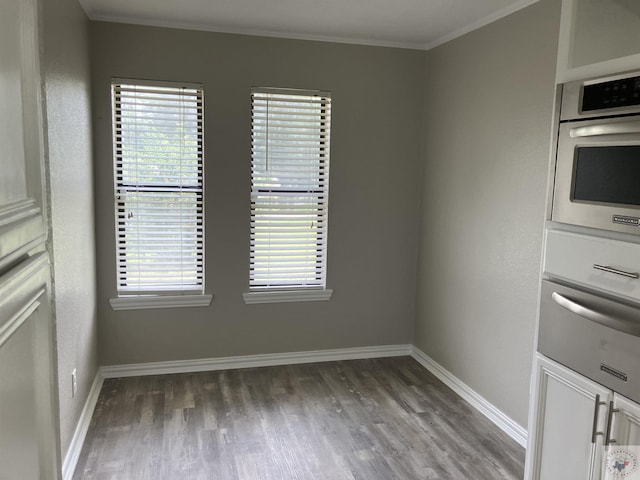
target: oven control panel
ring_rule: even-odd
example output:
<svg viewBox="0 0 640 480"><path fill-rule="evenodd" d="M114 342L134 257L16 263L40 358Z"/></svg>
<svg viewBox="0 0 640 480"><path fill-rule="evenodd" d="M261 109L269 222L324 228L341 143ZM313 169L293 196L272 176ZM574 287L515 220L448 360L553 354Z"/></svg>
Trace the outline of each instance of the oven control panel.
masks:
<svg viewBox="0 0 640 480"><path fill-rule="evenodd" d="M582 112L640 105L640 76L636 76L604 82L584 85L582 100Z"/></svg>

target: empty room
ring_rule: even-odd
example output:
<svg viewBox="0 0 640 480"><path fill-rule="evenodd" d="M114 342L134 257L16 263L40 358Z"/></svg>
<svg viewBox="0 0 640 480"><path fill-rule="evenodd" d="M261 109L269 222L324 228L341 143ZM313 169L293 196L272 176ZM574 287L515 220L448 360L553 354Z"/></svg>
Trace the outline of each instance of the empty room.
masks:
<svg viewBox="0 0 640 480"><path fill-rule="evenodd" d="M306 479L522 479L533 480L629 478L640 439L640 383L635 378L640 296L637 181L640 173L633 160L640 138L632 116L640 112L640 8L626 0L291 1L7 0L0 6L0 142L3 146L0 201L0 479Z"/></svg>

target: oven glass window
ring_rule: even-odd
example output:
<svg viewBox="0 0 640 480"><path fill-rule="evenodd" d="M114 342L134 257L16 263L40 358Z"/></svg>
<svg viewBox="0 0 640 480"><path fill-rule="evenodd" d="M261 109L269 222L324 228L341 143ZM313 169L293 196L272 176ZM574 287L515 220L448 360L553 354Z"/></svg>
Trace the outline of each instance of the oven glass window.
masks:
<svg viewBox="0 0 640 480"><path fill-rule="evenodd" d="M630 205L640 205L640 146L624 146L578 147L576 153L576 159L574 183L573 200L578 201Z"/></svg>

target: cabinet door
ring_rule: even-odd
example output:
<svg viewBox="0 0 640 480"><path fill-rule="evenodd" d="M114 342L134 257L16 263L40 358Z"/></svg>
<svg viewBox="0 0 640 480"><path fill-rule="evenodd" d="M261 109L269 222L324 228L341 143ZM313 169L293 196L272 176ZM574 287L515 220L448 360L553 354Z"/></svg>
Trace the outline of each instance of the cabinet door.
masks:
<svg viewBox="0 0 640 480"><path fill-rule="evenodd" d="M529 440L525 470L525 479L530 480L595 480L600 478L603 438L607 420L608 404L612 397L611 391L539 354L536 358L533 401L530 413L529 426Z"/></svg>
<svg viewBox="0 0 640 480"><path fill-rule="evenodd" d="M0 277L0 469L0 480L11 479L29 480L58 478L55 428L51 406L55 395L51 387L53 355L49 305L47 294L48 267L46 254L40 253Z"/></svg>
<svg viewBox="0 0 640 480"><path fill-rule="evenodd" d="M56 421L55 328L50 309L50 275L48 255L45 250L46 235L44 214L46 210L42 188L43 170L43 130L40 92L42 87L39 66L39 33L41 0L2 0L0 19L0 479L39 480L55 480L60 478L59 452L60 448Z"/></svg>
<svg viewBox="0 0 640 480"><path fill-rule="evenodd" d="M614 72L637 69L640 61L640 3L636 0L563 0L558 52L557 79L558 83L604 75L609 75Z"/></svg>
<svg viewBox="0 0 640 480"><path fill-rule="evenodd" d="M607 439L608 447L604 449L603 464L603 480L609 480L624 478L634 479L640 477L638 461L640 454L640 405L616 393L610 406Z"/></svg>
<svg viewBox="0 0 640 480"><path fill-rule="evenodd" d="M640 405L618 394L614 394L613 405L614 410L612 414L610 439L612 444L619 446L640 446Z"/></svg>

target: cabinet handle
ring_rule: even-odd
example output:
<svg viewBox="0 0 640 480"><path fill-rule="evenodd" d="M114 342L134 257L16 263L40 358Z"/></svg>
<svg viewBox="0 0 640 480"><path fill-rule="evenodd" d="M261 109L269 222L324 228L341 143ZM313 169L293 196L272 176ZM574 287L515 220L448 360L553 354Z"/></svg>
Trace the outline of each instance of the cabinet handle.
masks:
<svg viewBox="0 0 640 480"><path fill-rule="evenodd" d="M614 408L613 401L609 401L609 410L607 422L607 427L605 439L605 446L612 444L617 442L617 440L610 437L612 429L612 423L614 414L619 412L619 409Z"/></svg>
<svg viewBox="0 0 640 480"><path fill-rule="evenodd" d="M593 267L595 269L619 275L630 278L636 279L640 278L640 274L636 272L628 272L614 268L613 267L594 264Z"/></svg>
<svg viewBox="0 0 640 480"><path fill-rule="evenodd" d="M598 432L597 427L600 407L606 405L606 402L600 402L600 395L596 393L595 399L594 414L593 419L592 432L592 436L591 443L596 444L596 436L604 435L604 432Z"/></svg>

